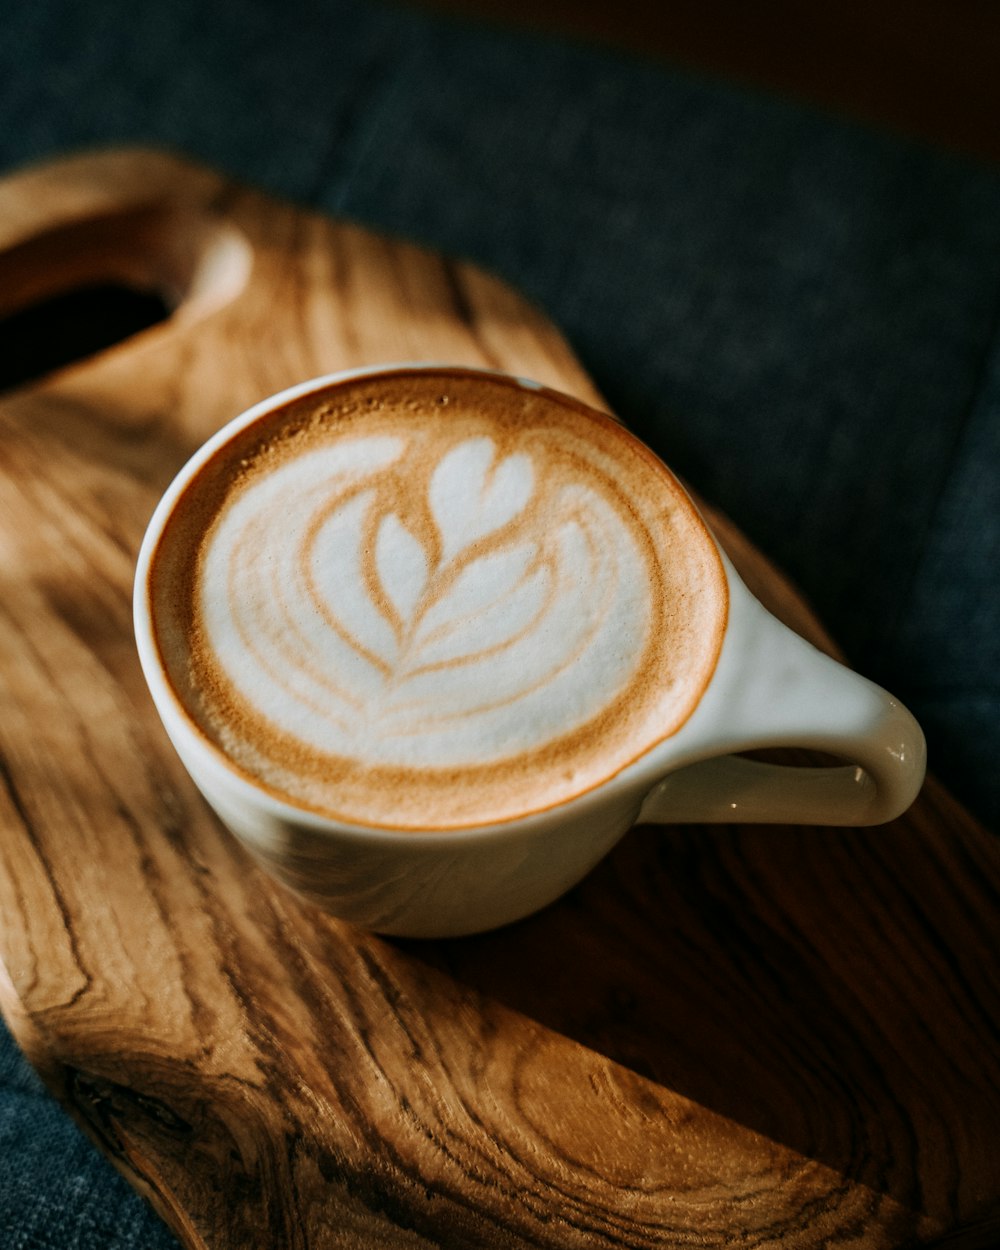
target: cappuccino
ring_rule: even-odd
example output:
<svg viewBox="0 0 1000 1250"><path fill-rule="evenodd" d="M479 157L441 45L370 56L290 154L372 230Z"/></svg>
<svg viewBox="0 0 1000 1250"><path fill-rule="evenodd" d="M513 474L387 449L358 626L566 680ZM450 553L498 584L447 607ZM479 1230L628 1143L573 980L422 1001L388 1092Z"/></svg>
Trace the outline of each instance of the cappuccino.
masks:
<svg viewBox="0 0 1000 1250"><path fill-rule="evenodd" d="M727 580L714 543L686 494L653 454L614 420L556 393L499 376L455 369L401 369L321 385L235 430L190 480L170 515L152 560L149 588L156 648L175 695L198 732L241 773L285 801L350 824L408 830L444 830L499 823L551 808L604 783L680 727L697 704L716 666L727 618Z"/></svg>

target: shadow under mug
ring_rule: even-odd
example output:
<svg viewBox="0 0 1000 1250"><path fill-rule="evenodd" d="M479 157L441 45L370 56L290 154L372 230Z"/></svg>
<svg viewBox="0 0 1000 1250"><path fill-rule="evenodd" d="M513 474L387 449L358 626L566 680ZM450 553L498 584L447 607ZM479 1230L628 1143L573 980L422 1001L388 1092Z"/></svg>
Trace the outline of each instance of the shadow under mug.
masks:
<svg viewBox="0 0 1000 1250"><path fill-rule="evenodd" d="M926 761L923 735L913 716L886 691L825 655L772 616L747 589L726 556L719 550L729 595L727 620L716 667L694 710L681 727L601 785L544 811L475 828L413 831L345 823L278 797L237 770L205 739L182 705L164 670L156 639L149 589L153 557L171 514L199 469L234 435L299 397L362 377L449 366L404 365L347 371L306 382L260 403L219 431L183 468L153 514L138 560L134 604L135 633L142 668L166 732L197 787L222 821L275 878L340 919L383 933L411 937L446 937L485 931L530 915L571 888L637 823L784 823L835 826L877 825L897 817L912 803L922 784ZM748 760L738 753L769 747L803 747L839 757L846 763L827 767L794 767ZM537 384L506 378L507 382L539 391Z"/></svg>

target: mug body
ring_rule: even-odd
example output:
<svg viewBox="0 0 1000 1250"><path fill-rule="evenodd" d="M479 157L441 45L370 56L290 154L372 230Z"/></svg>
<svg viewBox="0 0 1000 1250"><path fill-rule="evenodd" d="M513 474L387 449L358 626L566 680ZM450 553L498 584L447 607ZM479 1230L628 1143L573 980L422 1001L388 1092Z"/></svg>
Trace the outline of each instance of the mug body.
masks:
<svg viewBox="0 0 1000 1250"><path fill-rule="evenodd" d="M284 803L244 780L211 753L169 705L159 707L173 745L197 787L221 821L269 874L305 899L338 918L384 934L419 938L460 936L496 928L532 914L561 896L581 880L608 852L636 820L645 791L635 784L606 785L574 802L570 811L558 808L499 825L471 829L430 832L396 831L343 824Z"/></svg>

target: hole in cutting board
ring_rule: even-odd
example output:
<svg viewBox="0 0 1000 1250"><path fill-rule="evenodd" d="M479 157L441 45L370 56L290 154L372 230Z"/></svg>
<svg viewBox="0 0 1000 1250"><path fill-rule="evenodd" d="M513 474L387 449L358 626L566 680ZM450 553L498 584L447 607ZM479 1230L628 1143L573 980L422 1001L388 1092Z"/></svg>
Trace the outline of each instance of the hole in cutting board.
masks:
<svg viewBox="0 0 1000 1250"><path fill-rule="evenodd" d="M60 368L110 347L166 319L172 310L160 292L140 290L120 284L105 282L60 293L0 319L0 391L30 382Z"/></svg>
<svg viewBox="0 0 1000 1250"><path fill-rule="evenodd" d="M0 392L41 379L58 369L90 360L110 348L123 347L141 333L165 322L197 320L230 300L243 288L250 269L250 247L240 232L229 223L194 205L143 205L76 220L38 234L0 254Z"/></svg>

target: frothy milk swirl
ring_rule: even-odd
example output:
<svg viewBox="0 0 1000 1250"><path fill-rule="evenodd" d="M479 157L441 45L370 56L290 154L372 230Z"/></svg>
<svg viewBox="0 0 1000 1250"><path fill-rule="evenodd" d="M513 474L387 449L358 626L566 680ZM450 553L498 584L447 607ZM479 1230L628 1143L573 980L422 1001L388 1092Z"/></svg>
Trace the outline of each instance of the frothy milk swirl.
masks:
<svg viewBox="0 0 1000 1250"><path fill-rule="evenodd" d="M199 590L206 637L228 678L256 710L311 747L384 765L448 768L503 760L515 749L528 752L593 719L628 684L651 626L643 557L615 510L585 484L561 484L552 493L543 514L530 508L540 486L530 454L501 455L489 437L464 439L443 453L430 476L425 506L437 529L432 540L412 530L393 507L394 489L380 489L405 456L404 439L362 437L310 452L251 486L223 516L207 548Z"/></svg>
<svg viewBox="0 0 1000 1250"><path fill-rule="evenodd" d="M622 431L588 424L589 418L508 384L487 399L454 379L442 405L440 378L375 403L300 406L270 437L213 465L225 488L205 517L196 556L181 578L185 603L178 629L190 651L176 684L200 725L238 765L288 797L358 822L417 828L484 823L561 801L611 775L686 716L695 680L712 666L719 638L698 642L698 609L679 616L678 607L714 569L703 557L692 563L675 529L699 521L642 452L622 453Z"/></svg>

